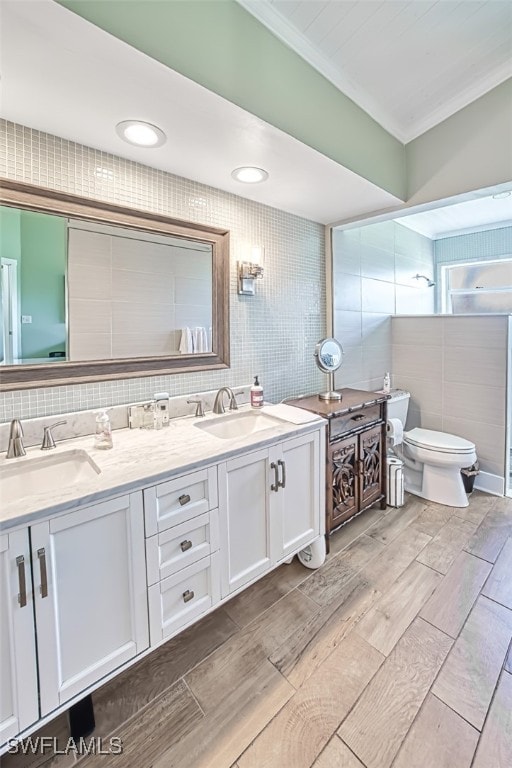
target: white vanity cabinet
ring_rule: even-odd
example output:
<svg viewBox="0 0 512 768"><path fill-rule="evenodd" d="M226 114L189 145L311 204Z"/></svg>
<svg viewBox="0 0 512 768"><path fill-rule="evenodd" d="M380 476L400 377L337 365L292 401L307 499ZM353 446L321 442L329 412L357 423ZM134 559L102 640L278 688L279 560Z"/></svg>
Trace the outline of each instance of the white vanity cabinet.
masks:
<svg viewBox="0 0 512 768"><path fill-rule="evenodd" d="M0 604L1 608L0 625L0 745L8 741L36 721L39 715L32 584L30 562L30 550L28 529L24 529L0 535Z"/></svg>
<svg viewBox="0 0 512 768"><path fill-rule="evenodd" d="M125 486L114 486L97 503L74 507L72 500L67 512L45 514L35 508L31 526L17 524L0 536L0 753L5 751L9 739L28 734L38 723L51 719L136 660L191 625L235 594L324 535L324 455L323 422L314 425L268 433L258 448L253 440L236 445L212 441L192 472L169 467L170 479L155 483L154 477L167 477L161 462L150 480L138 477Z"/></svg>
<svg viewBox="0 0 512 768"><path fill-rule="evenodd" d="M320 510L322 491L320 479L321 445L319 430L277 443L269 448L240 455L219 465L219 504L222 562L221 567L222 599L262 575L276 565L308 544L320 534Z"/></svg>
<svg viewBox="0 0 512 768"><path fill-rule="evenodd" d="M156 645L173 635L211 609L220 599L219 552L219 529L217 501L217 470L216 465L175 478L145 490L144 495L150 636L151 646Z"/></svg>
<svg viewBox="0 0 512 768"><path fill-rule="evenodd" d="M31 526L31 539L40 684L41 717L52 711L146 649L149 645L148 632L142 494L138 492L115 498Z"/></svg>

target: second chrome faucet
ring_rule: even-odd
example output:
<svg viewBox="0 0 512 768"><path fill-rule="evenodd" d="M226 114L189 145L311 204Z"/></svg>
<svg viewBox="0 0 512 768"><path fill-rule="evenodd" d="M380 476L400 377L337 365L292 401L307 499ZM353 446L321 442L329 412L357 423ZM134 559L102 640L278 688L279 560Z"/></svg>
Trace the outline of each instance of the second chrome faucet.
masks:
<svg viewBox="0 0 512 768"><path fill-rule="evenodd" d="M214 403L213 408L213 413L218 414L225 413L224 400L224 394L226 393L229 397L229 410L238 410L238 406L236 401L236 397L231 388L229 387L223 387L218 390Z"/></svg>
<svg viewBox="0 0 512 768"><path fill-rule="evenodd" d="M19 419L13 419L11 422L9 435L8 446L6 455L6 459L24 456L26 452L23 442L23 428Z"/></svg>

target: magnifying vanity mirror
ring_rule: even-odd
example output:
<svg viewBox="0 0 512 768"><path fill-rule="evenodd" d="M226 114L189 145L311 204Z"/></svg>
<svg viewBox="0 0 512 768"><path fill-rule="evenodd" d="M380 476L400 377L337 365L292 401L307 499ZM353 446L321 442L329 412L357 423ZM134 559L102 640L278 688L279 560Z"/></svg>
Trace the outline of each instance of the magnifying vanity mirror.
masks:
<svg viewBox="0 0 512 768"><path fill-rule="evenodd" d="M1 270L0 317L0 390L5 390L229 367L229 231L182 221L165 216L0 179Z"/></svg>
<svg viewBox="0 0 512 768"><path fill-rule="evenodd" d="M329 391L324 393L319 394L319 399L327 401L334 401L342 399L342 395L334 390L334 373L341 366L343 358L343 349L337 340L331 337L323 339L316 344L314 354L317 365L321 371L328 374L329 378Z"/></svg>

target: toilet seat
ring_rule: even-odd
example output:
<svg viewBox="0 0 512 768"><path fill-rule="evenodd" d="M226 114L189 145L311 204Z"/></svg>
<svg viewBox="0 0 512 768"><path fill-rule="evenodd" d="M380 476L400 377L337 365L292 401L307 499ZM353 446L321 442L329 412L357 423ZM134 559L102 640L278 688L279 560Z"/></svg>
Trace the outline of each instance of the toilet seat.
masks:
<svg viewBox="0 0 512 768"><path fill-rule="evenodd" d="M415 428L404 433L404 443L412 445L427 451L446 454L457 455L471 454L475 452L475 445L471 442L463 438L447 433L420 428Z"/></svg>

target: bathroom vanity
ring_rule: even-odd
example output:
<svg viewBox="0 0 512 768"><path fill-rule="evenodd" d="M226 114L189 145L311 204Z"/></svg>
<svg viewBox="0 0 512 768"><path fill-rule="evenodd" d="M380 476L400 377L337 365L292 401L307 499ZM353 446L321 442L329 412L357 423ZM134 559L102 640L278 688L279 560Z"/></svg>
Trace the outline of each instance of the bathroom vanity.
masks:
<svg viewBox="0 0 512 768"><path fill-rule="evenodd" d="M3 502L0 521L1 613L0 674L3 688L0 733L0 752L6 749L8 740L28 733L81 698L320 537L324 535L324 420L314 417L304 424L303 412L280 405L278 418L270 405L257 414L247 408L231 415L177 418L162 430L116 430L113 451L91 451L92 436L63 441L48 456L31 447L24 458L0 461ZM37 474L44 459L57 468L62 482L24 496ZM16 491L17 477L24 477L25 491ZM91 473L80 463L92 461ZM69 482L75 471L79 480Z"/></svg>
<svg viewBox="0 0 512 768"><path fill-rule="evenodd" d="M341 400L324 401L317 395L286 401L290 405L302 408L325 418L329 424L326 433L326 532L327 536L356 515L379 501L382 510L386 508L386 447L387 395L346 388L340 390Z"/></svg>

